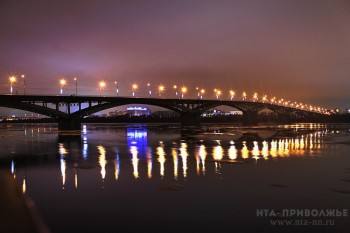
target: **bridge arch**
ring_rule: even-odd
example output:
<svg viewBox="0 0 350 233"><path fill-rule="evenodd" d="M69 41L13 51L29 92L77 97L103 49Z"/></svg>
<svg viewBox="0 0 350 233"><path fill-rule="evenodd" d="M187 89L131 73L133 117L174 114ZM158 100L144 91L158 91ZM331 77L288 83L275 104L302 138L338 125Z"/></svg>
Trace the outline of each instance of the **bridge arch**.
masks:
<svg viewBox="0 0 350 233"><path fill-rule="evenodd" d="M182 112L181 110L173 106L162 103L151 103L136 99L135 100L126 102L119 103L117 102L109 102L96 105L86 108L82 109L71 114L74 117L84 117L101 111L116 107L128 105L133 104L140 104L152 106L161 107L181 114Z"/></svg>
<svg viewBox="0 0 350 233"><path fill-rule="evenodd" d="M306 115L313 116L321 113L312 112L305 110L298 109L287 106L281 106L268 103L249 101L242 101L236 100L232 101L224 100L210 100L188 99L172 99L150 98L111 97L83 96L54 96L28 95L0 95L0 107L5 107L37 113L58 119L59 128L64 130L79 129L80 127L81 118L88 115L104 110L115 107L132 104L143 104L165 108L180 114L182 124L193 125L199 124L201 114L207 110L220 106L225 106L232 107L243 112L243 124L257 124L258 118L258 112L263 109L269 109L287 118L292 114ZM67 107L67 112L59 111L62 105ZM78 111L72 112L72 106L79 106ZM82 105L88 104L87 108Z"/></svg>
<svg viewBox="0 0 350 233"><path fill-rule="evenodd" d="M29 103L23 102L13 102L1 101L0 103L0 107L4 107L9 108L26 111L39 114L50 117L55 118L61 118L68 119L69 117L69 115L63 112L47 107Z"/></svg>
<svg viewBox="0 0 350 233"><path fill-rule="evenodd" d="M211 103L199 110L201 114L204 113L204 112L217 107L221 106L225 106L234 108L242 112L246 111L245 110L245 109L238 105L234 103Z"/></svg>

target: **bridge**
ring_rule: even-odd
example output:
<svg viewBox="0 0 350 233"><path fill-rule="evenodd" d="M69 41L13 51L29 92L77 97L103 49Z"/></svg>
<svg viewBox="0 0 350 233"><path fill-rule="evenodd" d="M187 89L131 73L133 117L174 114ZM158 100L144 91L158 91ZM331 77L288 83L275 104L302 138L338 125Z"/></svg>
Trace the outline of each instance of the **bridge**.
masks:
<svg viewBox="0 0 350 233"><path fill-rule="evenodd" d="M152 98L124 97L79 96L33 95L0 95L0 107L4 107L28 111L57 119L59 130L81 130L81 122L82 118L100 111L115 107L131 104L142 104L156 106L171 110L180 114L181 122L182 126L199 126L201 114L210 109L220 106L227 106L235 108L239 110L243 113L243 123L246 125L256 125L258 122L258 112L264 109L269 109L277 114L282 118L289 118L293 115L301 115L306 116L323 114L318 112L306 110L294 107L280 105L266 102L234 100L214 100L192 99L174 99ZM62 111L60 108L65 107L67 111Z"/></svg>

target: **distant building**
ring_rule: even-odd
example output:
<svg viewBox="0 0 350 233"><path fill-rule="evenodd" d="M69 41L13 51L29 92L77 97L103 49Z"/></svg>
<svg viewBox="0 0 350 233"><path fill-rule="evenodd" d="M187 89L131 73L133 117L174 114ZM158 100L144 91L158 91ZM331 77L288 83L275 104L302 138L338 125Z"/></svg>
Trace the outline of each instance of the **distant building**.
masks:
<svg viewBox="0 0 350 233"><path fill-rule="evenodd" d="M225 116L230 115L242 115L242 112L237 110L232 110L228 112L220 110L214 109L206 111L201 115L204 117L220 116L227 115Z"/></svg>
<svg viewBox="0 0 350 233"><path fill-rule="evenodd" d="M128 107L126 113L130 116L150 116L151 114L151 110L149 108L145 107L140 107L137 106L133 107Z"/></svg>
<svg viewBox="0 0 350 233"><path fill-rule="evenodd" d="M111 117L122 116L128 114L124 111L114 110L116 111L113 111L109 112L108 116Z"/></svg>

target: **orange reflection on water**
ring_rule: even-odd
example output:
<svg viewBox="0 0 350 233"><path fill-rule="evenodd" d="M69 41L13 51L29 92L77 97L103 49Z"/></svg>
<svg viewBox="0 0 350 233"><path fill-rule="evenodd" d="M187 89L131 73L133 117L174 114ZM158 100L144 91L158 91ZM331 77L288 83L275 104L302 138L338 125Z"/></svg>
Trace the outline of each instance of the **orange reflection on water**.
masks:
<svg viewBox="0 0 350 233"><path fill-rule="evenodd" d="M164 167L166 159L165 160L165 155L166 155L164 150L163 143L160 143L160 146L157 147L156 152L156 153L159 157L158 156L158 161L160 164L160 176L163 177L164 177L164 172L165 168Z"/></svg>
<svg viewBox="0 0 350 233"><path fill-rule="evenodd" d="M24 176L22 186L22 192L23 194L26 193L26 180Z"/></svg>
<svg viewBox="0 0 350 233"><path fill-rule="evenodd" d="M231 144L229 149L228 151L228 155L231 160L233 160L237 159L237 151L235 145L233 141L231 141L230 144Z"/></svg>
<svg viewBox="0 0 350 233"><path fill-rule="evenodd" d="M222 146L220 144L216 146L213 149L213 159L216 160L222 160L223 158L224 153L223 150Z"/></svg>
<svg viewBox="0 0 350 233"><path fill-rule="evenodd" d="M271 143L270 153L273 158L276 157L277 157L277 140L272 140Z"/></svg>
<svg viewBox="0 0 350 233"><path fill-rule="evenodd" d="M147 175L150 180L152 177L152 166L153 168L152 160L152 156L150 148L147 148Z"/></svg>
<svg viewBox="0 0 350 233"><path fill-rule="evenodd" d="M74 182L76 190L78 187L78 176L77 171L78 170L74 169L75 171Z"/></svg>
<svg viewBox="0 0 350 233"><path fill-rule="evenodd" d="M106 174L106 170L105 168L107 163L106 156L106 150L104 146L100 145L101 146L97 146L97 148L99 152L99 164L101 168L101 173L100 171L102 179L104 181Z"/></svg>
<svg viewBox="0 0 350 233"><path fill-rule="evenodd" d="M253 147L252 152L251 152L254 159L257 160L259 159L260 151L259 152L258 142L256 141L253 142Z"/></svg>
<svg viewBox="0 0 350 233"><path fill-rule="evenodd" d="M115 174L114 172L116 182L119 178L120 166L119 154L118 156L118 153L114 162Z"/></svg>
<svg viewBox="0 0 350 233"><path fill-rule="evenodd" d="M202 172L205 176L206 169L205 168L205 160L207 155L206 148L204 145L201 145L199 148L198 155L199 153L200 160L202 164Z"/></svg>
<svg viewBox="0 0 350 233"><path fill-rule="evenodd" d="M188 170L187 163L187 158L188 154L187 149L187 144L185 143L181 143L180 151L180 155L182 159L182 163L183 175L185 179L187 176L187 168Z"/></svg>
<svg viewBox="0 0 350 233"><path fill-rule="evenodd" d="M241 151L242 157L244 159L248 159L249 157L249 150L248 149L245 141L243 141L243 147Z"/></svg>
<svg viewBox="0 0 350 233"><path fill-rule="evenodd" d="M174 179L177 180L178 178L178 159L177 148L173 148L175 147L171 148L171 153L173 158L174 170Z"/></svg>
<svg viewBox="0 0 350 233"><path fill-rule="evenodd" d="M268 146L268 142L264 141L262 142L263 146L261 152L262 155L264 159L268 159L269 153Z"/></svg>

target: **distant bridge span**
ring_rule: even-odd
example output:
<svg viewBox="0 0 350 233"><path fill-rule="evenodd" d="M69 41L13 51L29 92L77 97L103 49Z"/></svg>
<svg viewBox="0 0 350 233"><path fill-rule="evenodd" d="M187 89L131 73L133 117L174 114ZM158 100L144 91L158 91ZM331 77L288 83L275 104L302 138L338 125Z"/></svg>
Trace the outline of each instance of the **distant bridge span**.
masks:
<svg viewBox="0 0 350 233"><path fill-rule="evenodd" d="M310 111L268 103L248 101L228 100L213 100L191 99L173 99L151 98L125 97L110 97L88 96L55 96L33 95L0 95L0 107L4 107L28 111L58 119L58 130L81 130L81 118L103 110L124 105L133 104L142 104L162 107L179 113L181 117L181 122L183 126L200 126L200 115L207 110L223 105L233 107L243 112L243 123L247 125L253 125L258 123L258 112L264 109L269 109L282 117L287 117L293 114L312 115L321 114L316 112ZM60 110L60 106L66 106L66 112ZM78 110L73 112L73 107Z"/></svg>

